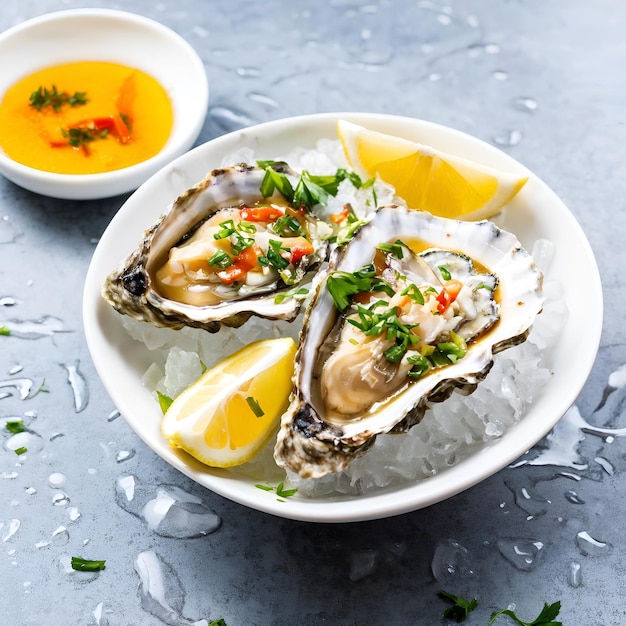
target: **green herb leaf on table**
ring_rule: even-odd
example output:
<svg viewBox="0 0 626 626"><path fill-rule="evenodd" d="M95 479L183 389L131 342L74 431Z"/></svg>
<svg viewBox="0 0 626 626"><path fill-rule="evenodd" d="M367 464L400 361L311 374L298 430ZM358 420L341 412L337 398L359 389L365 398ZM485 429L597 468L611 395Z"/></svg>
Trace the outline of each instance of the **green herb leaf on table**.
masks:
<svg viewBox="0 0 626 626"><path fill-rule="evenodd" d="M538 617L529 623L522 620L511 609L505 609L492 613L488 626L491 626L500 615L505 615L521 626L562 626L562 622L553 620L558 616L561 606L560 600L550 605L545 603Z"/></svg>
<svg viewBox="0 0 626 626"><path fill-rule="evenodd" d="M157 395L160 407L163 414L165 414L171 405L174 400L170 397L157 390Z"/></svg>
<svg viewBox="0 0 626 626"><path fill-rule="evenodd" d="M5 423L5 427L7 431L11 432L12 434L16 434L27 431L22 420L12 420Z"/></svg>
<svg viewBox="0 0 626 626"><path fill-rule="evenodd" d="M477 600L474 598L468 601L459 596L453 594L440 589L438 595L443 598L451 601L453 605L445 610L443 616L446 618L453 619L458 623L464 622L467 618L470 612L476 608L477 604Z"/></svg>

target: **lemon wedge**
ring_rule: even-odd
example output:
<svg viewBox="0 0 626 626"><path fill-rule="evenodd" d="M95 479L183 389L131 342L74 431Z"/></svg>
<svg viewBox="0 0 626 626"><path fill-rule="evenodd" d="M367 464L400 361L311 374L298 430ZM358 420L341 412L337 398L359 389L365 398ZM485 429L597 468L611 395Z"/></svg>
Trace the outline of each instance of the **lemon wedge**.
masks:
<svg viewBox="0 0 626 626"><path fill-rule="evenodd" d="M337 131L349 164L359 175L370 178L378 176L384 181L394 186L396 195L404 199L409 207L427 211L437 216L471 221L485 219L499 212L519 191L527 181L529 177L500 171L460 157L445 153L434 148L398 137L375 131L344 120L338 120Z"/></svg>
<svg viewBox="0 0 626 626"><path fill-rule="evenodd" d="M296 344L292 338L287 337L253 342L218 363L176 397L163 417L161 430L172 446L181 448L206 465L217 467L230 467L242 464L254 457L276 431L279 419L286 408L291 390Z"/></svg>

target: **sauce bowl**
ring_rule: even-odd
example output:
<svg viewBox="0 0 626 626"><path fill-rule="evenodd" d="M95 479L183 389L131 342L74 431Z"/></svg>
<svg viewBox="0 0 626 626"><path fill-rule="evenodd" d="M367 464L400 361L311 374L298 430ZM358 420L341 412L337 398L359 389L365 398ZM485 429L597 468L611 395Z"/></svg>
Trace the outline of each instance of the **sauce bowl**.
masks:
<svg viewBox="0 0 626 626"><path fill-rule="evenodd" d="M172 131L164 147L154 156L132 166L97 174L59 174L36 169L14 161L0 149L0 173L18 185L36 193L63 199L85 200L112 196L132 191L165 165L191 148L200 133L208 108L209 86L203 62L191 46L180 36L159 23L139 15L122 11L102 9L78 9L55 12L26 21L0 34L0 58L4 59L0 73L0 100L7 89L19 79L44 67L77 61L107 61L137 68L154 77L165 89L172 103L174 118Z"/></svg>

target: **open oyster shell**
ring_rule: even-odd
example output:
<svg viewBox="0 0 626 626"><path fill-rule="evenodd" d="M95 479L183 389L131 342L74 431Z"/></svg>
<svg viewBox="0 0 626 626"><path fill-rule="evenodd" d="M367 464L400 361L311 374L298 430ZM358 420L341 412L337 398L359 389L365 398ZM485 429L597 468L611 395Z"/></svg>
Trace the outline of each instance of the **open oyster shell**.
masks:
<svg viewBox="0 0 626 626"><path fill-rule="evenodd" d="M494 354L524 341L536 316L543 307L542 275L531 257L514 236L490 222L467 222L438 218L426 213L393 205L380 208L369 223L359 229L349 244L334 251L327 271L321 275L305 318L296 360L295 384L288 409L282 418L274 455L278 464L307 478L340 471L370 448L378 434L405 432L421 420L429 403L446 399L454 389L470 394L491 369ZM455 362L431 369L416 379L406 376L398 382L397 374L403 363L387 372L379 359L372 367L373 376L382 376L383 395L359 402L364 393L360 380L346 378L341 367L326 377L324 367L340 352L366 344L367 338L354 339L345 318L354 308L340 314L327 284L335 272L353 273L371 263L380 244L391 244L400 240L422 250L394 260L388 253L386 270L400 279L425 285L443 285L448 278L458 278L471 294L464 308L451 323L457 334L443 330L444 341L452 336L466 343L466 353ZM330 384L336 399L328 403Z"/></svg>
<svg viewBox="0 0 626 626"><path fill-rule="evenodd" d="M328 227L310 214L292 209L277 191L267 198L262 196L260 189L265 173L264 169L242 163L229 167L213 170L199 183L179 196L168 209L145 233L138 247L108 276L102 289L102 296L119 312L162 327L180 328L190 326L217 332L222 324L234 327L240 326L252 315L270 319L294 320L299 311L301 300L288 297L277 303L275 296L291 289L309 279L309 273L325 260L327 252L324 229ZM232 238L255 243L256 250L267 252L269 241L287 243L305 239L310 246L306 253L279 270L275 267L256 264L254 272L248 272L242 280L231 282L219 278L228 268L209 267L210 254L228 252L227 262L233 262L235 248L230 248ZM272 207L296 217L300 236L280 237L261 221L248 222L241 207L253 208L259 204ZM231 237L216 240L221 226L234 220L235 232ZM285 164L277 163L271 167L296 182L298 175ZM283 246L278 252L289 261L289 252L296 249ZM176 273L160 278L166 266L173 267ZM192 244L200 249L200 255L190 260ZM178 280L185 288L172 287Z"/></svg>

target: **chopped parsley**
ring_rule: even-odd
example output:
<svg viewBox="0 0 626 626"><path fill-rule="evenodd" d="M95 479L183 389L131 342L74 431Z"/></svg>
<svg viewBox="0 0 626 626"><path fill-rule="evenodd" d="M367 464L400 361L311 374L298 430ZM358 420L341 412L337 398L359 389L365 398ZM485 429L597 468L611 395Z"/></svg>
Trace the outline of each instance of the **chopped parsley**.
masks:
<svg viewBox="0 0 626 626"><path fill-rule="evenodd" d="M106 561L104 560L88 560L78 557L73 556L71 559L71 566L74 570L81 571L93 572L97 571L104 570Z"/></svg>
<svg viewBox="0 0 626 626"><path fill-rule="evenodd" d="M280 482L277 486L273 486L268 483L262 484L255 484L255 487L268 492L275 492L277 496L278 501L284 502L286 498L290 497L296 494L298 490L297 488L289 489L285 489L284 482Z"/></svg>
<svg viewBox="0 0 626 626"><path fill-rule="evenodd" d="M376 270L373 264L369 264L362 267L354 272L334 271L327 277L326 287L333 298L334 303L336 308L341 312L345 311L351 304L351 296L355 295L362 292L369 292L382 291L391 297L394 295L393 288L384 280L376 276Z"/></svg>
<svg viewBox="0 0 626 626"><path fill-rule="evenodd" d="M58 113L64 104L74 107L87 104L89 101L86 97L86 92L76 92L72 95L69 95L68 92L58 92L56 86L54 84L50 90L41 86L36 91L32 92L29 98L29 104L40 112L44 107L49 106L53 109L55 113Z"/></svg>
<svg viewBox="0 0 626 626"><path fill-rule="evenodd" d="M13 434L16 434L27 431L22 420L13 420L6 422L5 429Z"/></svg>

